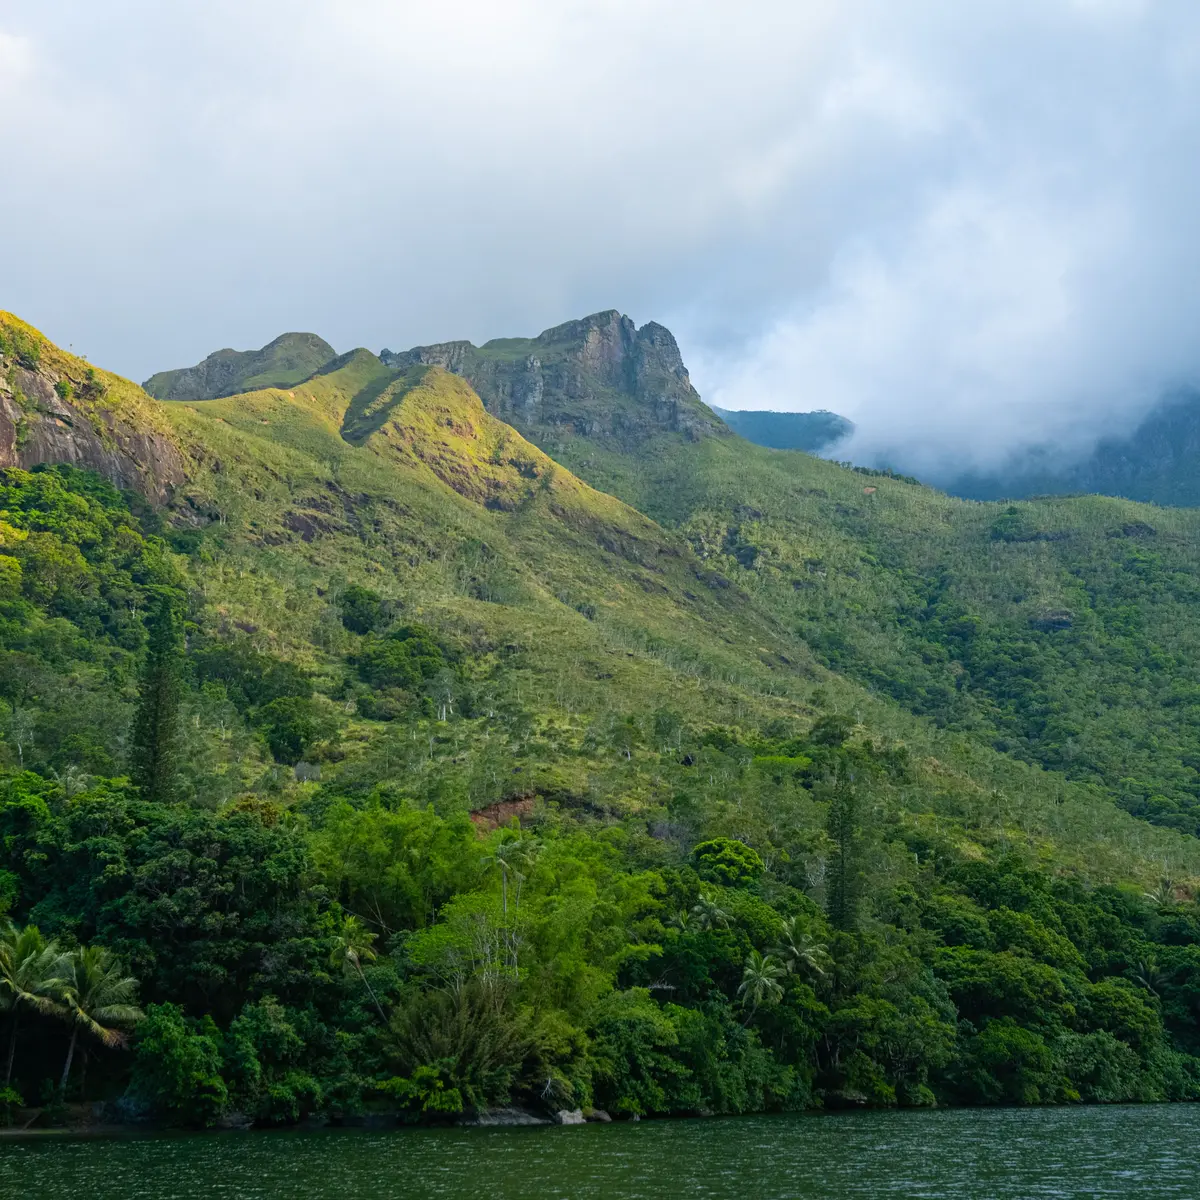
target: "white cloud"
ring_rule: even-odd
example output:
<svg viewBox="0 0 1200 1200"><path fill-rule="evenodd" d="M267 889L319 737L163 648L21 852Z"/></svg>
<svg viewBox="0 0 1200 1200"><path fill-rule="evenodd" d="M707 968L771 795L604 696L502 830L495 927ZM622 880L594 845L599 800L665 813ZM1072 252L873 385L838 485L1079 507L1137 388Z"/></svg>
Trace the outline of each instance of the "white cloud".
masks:
<svg viewBox="0 0 1200 1200"><path fill-rule="evenodd" d="M33 70L34 64L33 46L29 39L0 30L0 84L10 89L27 79Z"/></svg>
<svg viewBox="0 0 1200 1200"><path fill-rule="evenodd" d="M1196 142L1200 127L1200 9L1183 0L1146 4L1115 0L749 0L735 8L709 0L509 1L182 0L178 3L11 0L0 39L0 152L23 184L0 191L0 222L30 234L6 252L4 304L133 376L195 359L217 345L259 345L284 328L313 328L342 347L524 333L611 304L676 327L700 388L716 402L745 407L837 407L861 423L860 453L919 448L928 463L988 457L1048 435L1085 443L1104 420L1132 421L1165 383L1200 375Z"/></svg>

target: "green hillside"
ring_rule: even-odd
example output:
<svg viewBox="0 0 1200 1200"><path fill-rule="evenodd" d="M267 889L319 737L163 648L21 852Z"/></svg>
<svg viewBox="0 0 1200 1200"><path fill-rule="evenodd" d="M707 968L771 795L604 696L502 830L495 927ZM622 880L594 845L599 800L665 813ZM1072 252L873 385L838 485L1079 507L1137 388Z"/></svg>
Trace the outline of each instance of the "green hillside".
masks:
<svg viewBox="0 0 1200 1200"><path fill-rule="evenodd" d="M755 597L758 608L804 642L822 662L937 724L1095 787L1130 812L1153 822L1200 834L1200 725L1194 681L1200 668L1200 645L1193 633L1200 521L1194 514L1094 496L1040 498L1013 505L960 501L885 472L853 471L802 454L771 451L725 435L688 436L667 428L646 429L641 439L617 441L587 415L587 388L574 386L586 398L569 425L532 421L518 406L511 421L579 475L684 536L698 557ZM584 342L577 339L572 357L577 377L589 378ZM548 411L558 402L548 389L541 402ZM469 361L458 369L480 374Z"/></svg>
<svg viewBox="0 0 1200 1200"><path fill-rule="evenodd" d="M1140 659L1152 621L1187 604L1170 554L1144 580L1126 557L1184 552L1184 528L1115 501L1007 512L736 439L695 398L669 333L601 314L522 344L471 352L542 373L542 400L524 429L554 435L555 457L488 411L472 386L429 353L340 355L299 383L216 399L157 404L124 381L106 393L114 428L150 413L157 441L143 494L112 484L91 441L67 438L55 461L0 460L0 913L36 931L0 933L0 1000L14 1052L10 1086L28 1101L120 1100L124 1111L202 1126L236 1111L263 1125L378 1113L431 1121L513 1101L547 1112L595 1107L619 1116L828 1106L1182 1099L1200 1095L1198 840L1129 815L1105 759L1083 771L1076 755L1044 769L1050 737L1023 725L1029 693L1046 707L1106 687L1131 715L1175 668L1167 656ZM8 394L61 394L87 367L0 316ZM1035 641L1006 694L958 647L1009 632ZM91 1064L82 1075L68 1019L83 979L110 1044L79 1034ZM1116 630L1127 640L1128 696L1105 674ZM512 377L496 366L487 402L510 403ZM1141 747L1148 770L1168 769L1162 741ZM1061 654L1038 681L1028 672L1045 645ZM1103 624L1119 599L1123 624Z"/></svg>

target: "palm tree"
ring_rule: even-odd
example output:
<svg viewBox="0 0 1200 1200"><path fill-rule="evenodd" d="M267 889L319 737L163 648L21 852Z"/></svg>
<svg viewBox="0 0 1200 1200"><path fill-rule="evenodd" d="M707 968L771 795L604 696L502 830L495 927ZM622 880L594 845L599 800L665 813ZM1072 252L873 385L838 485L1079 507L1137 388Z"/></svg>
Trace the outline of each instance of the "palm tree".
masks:
<svg viewBox="0 0 1200 1200"><path fill-rule="evenodd" d="M810 932L799 925L798 918L793 916L783 920L779 945L772 949L771 953L781 960L788 974L793 974L803 968L823 978L829 963L828 946L817 942Z"/></svg>
<svg viewBox="0 0 1200 1200"><path fill-rule="evenodd" d="M673 927L678 929L682 933L688 932L691 926L691 915L687 909L681 909L669 920L669 924Z"/></svg>
<svg viewBox="0 0 1200 1200"><path fill-rule="evenodd" d="M531 839L515 835L505 839L504 835L484 861L495 866L500 870L502 886L502 914L507 919L508 887L510 875L518 882L518 889L516 901L519 907L519 885L525 878L518 868L528 864L537 849L536 843Z"/></svg>
<svg viewBox="0 0 1200 1200"><path fill-rule="evenodd" d="M61 1015L71 1024L72 1032L60 1084L62 1090L66 1087L80 1030L90 1034L108 1047L124 1046L128 1039L122 1027L133 1026L145 1015L135 1003L139 981L123 974L121 965L114 955L103 946L84 946L59 957L57 965L58 978L56 989Z"/></svg>
<svg viewBox="0 0 1200 1200"><path fill-rule="evenodd" d="M1157 997L1164 984L1168 982L1169 977L1168 973L1161 970L1157 961L1153 956L1149 956L1139 964L1134 978L1135 982Z"/></svg>
<svg viewBox="0 0 1200 1200"><path fill-rule="evenodd" d="M372 963L377 957L373 947L377 935L365 929L357 917L350 915L345 917L336 943L330 958L331 965L342 968L346 972L355 971L376 1007L382 1020L386 1021L386 1016L378 999L366 978L362 968L362 962Z"/></svg>
<svg viewBox="0 0 1200 1200"><path fill-rule="evenodd" d="M11 1085L20 1012L23 1007L46 1013L58 1012L54 994L60 981L57 970L60 955L55 944L46 941L37 926L29 925L19 931L10 921L0 925L0 1011L11 1011L12 1017L4 1086Z"/></svg>
<svg viewBox="0 0 1200 1200"><path fill-rule="evenodd" d="M728 927L729 921L729 914L721 908L716 900L702 892L692 910L695 926L702 931L706 931L721 927Z"/></svg>
<svg viewBox="0 0 1200 1200"><path fill-rule="evenodd" d="M1162 876L1153 890L1142 893L1143 898L1160 908L1173 905L1176 900L1176 882L1168 876Z"/></svg>
<svg viewBox="0 0 1200 1200"><path fill-rule="evenodd" d="M763 1003L772 1004L782 999L783 989L780 979L785 975L785 968L771 955L764 955L757 951L751 951L743 971L743 979L737 991L743 1003L749 1007L746 1025L751 1020L758 1009Z"/></svg>

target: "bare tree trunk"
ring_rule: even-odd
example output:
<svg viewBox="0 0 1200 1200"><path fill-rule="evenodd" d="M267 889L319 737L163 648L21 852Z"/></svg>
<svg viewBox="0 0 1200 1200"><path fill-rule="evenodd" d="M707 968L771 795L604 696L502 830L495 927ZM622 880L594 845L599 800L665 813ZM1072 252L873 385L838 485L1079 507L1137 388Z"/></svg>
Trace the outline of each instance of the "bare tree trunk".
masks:
<svg viewBox="0 0 1200 1200"><path fill-rule="evenodd" d="M19 1012L14 1004L13 1013L13 1023L9 1043L5 1081L5 1087L9 1086L11 1082L14 1063L19 1017Z"/></svg>
<svg viewBox="0 0 1200 1200"><path fill-rule="evenodd" d="M82 1054L80 1098L86 1104L86 1088L87 1072L89 1060L89 1052L85 1049Z"/></svg>
<svg viewBox="0 0 1200 1200"><path fill-rule="evenodd" d="M68 1052L60 1082L60 1088L65 1094L65 1090L71 1068L77 1040L78 1027L73 1027Z"/></svg>
<svg viewBox="0 0 1200 1200"><path fill-rule="evenodd" d="M387 1020L386 1016L379 1001L369 983L366 979L360 964L355 961L355 967L363 984L368 992L378 1011L382 1021L386 1024Z"/></svg>

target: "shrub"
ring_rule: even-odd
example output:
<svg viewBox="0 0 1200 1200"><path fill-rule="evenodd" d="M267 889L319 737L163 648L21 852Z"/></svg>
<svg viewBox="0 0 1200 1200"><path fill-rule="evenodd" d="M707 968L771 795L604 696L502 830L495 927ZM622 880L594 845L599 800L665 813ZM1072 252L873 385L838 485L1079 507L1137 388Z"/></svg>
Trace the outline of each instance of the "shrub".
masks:
<svg viewBox="0 0 1200 1200"><path fill-rule="evenodd" d="M189 1021L178 1004L150 1004L137 1030L131 1092L161 1115L187 1125L212 1126L220 1116L228 1101L228 1089L221 1075L221 1057L218 1032L210 1017L201 1022Z"/></svg>
<svg viewBox="0 0 1200 1200"><path fill-rule="evenodd" d="M701 843L694 848L693 857L697 872L703 879L729 887L745 886L758 880L765 870L763 861L754 849L737 840L725 838L715 838Z"/></svg>
<svg viewBox="0 0 1200 1200"><path fill-rule="evenodd" d="M343 626L352 632L364 635L371 634L385 627L391 618L391 606L376 591L354 584L345 590L337 600Z"/></svg>

